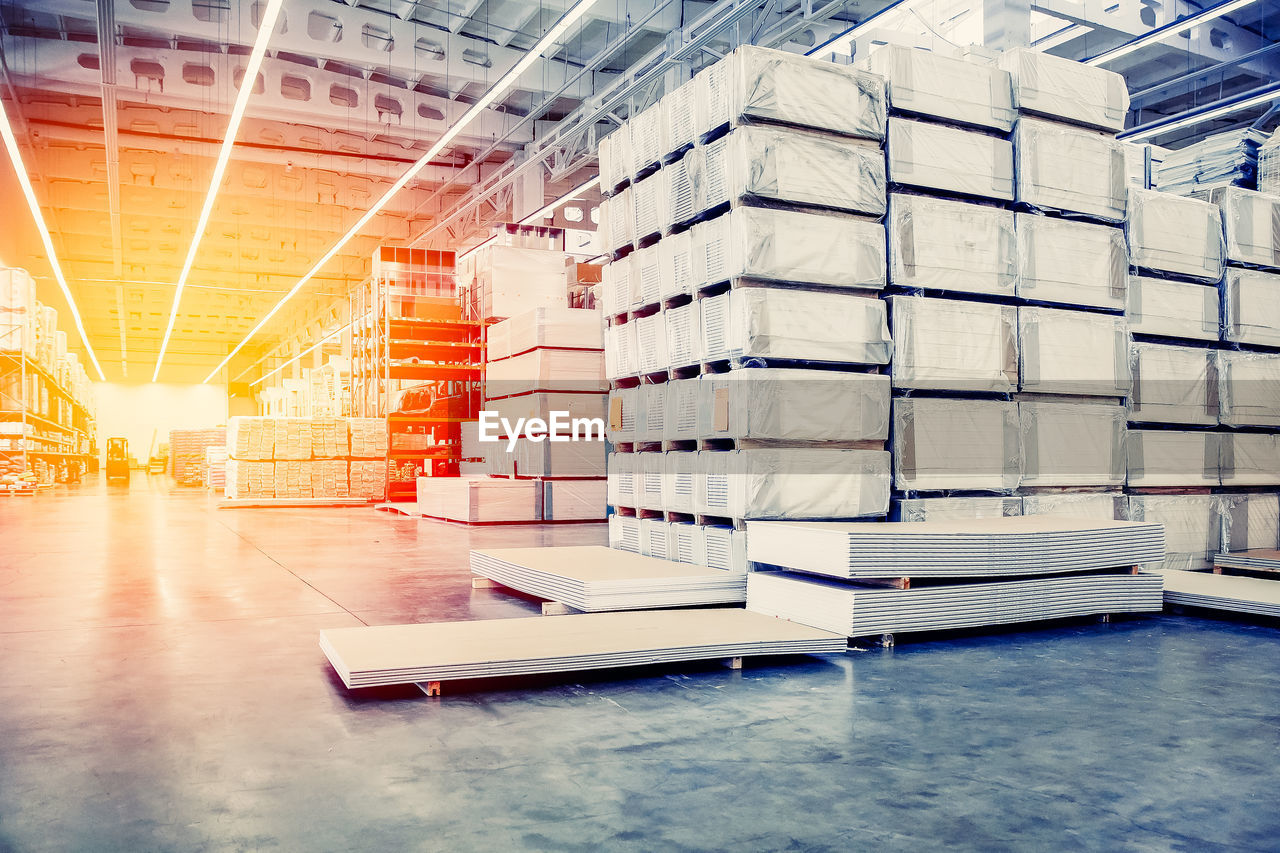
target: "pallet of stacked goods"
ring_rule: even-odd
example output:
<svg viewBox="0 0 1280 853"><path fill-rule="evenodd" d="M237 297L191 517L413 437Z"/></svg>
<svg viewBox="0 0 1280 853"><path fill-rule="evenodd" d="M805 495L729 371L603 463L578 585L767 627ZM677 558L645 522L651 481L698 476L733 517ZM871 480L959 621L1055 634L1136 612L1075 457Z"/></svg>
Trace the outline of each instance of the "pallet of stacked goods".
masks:
<svg viewBox="0 0 1280 853"><path fill-rule="evenodd" d="M203 485L207 490L216 494L221 494L225 492L226 476L226 466L228 458L227 449L225 445L205 447L205 462L203 470Z"/></svg>
<svg viewBox="0 0 1280 853"><path fill-rule="evenodd" d="M201 486L205 479L206 451L212 447L225 446L227 439L226 428L197 430L171 430L169 439L171 474L178 486Z"/></svg>
<svg viewBox="0 0 1280 853"><path fill-rule="evenodd" d="M349 434L349 494L352 499L382 500L386 495L388 468L388 437L386 420L382 418L353 418L347 419Z"/></svg>
<svg viewBox="0 0 1280 853"><path fill-rule="evenodd" d="M1235 186L1254 188L1256 180L1259 150L1266 138L1264 132L1246 127L1216 134L1177 150L1166 153L1160 166L1155 185L1161 190L1179 195L1197 195L1220 188Z"/></svg>
<svg viewBox="0 0 1280 853"><path fill-rule="evenodd" d="M1276 130L1267 141L1260 146L1258 153L1258 164L1257 189L1262 192L1280 196L1280 130Z"/></svg>

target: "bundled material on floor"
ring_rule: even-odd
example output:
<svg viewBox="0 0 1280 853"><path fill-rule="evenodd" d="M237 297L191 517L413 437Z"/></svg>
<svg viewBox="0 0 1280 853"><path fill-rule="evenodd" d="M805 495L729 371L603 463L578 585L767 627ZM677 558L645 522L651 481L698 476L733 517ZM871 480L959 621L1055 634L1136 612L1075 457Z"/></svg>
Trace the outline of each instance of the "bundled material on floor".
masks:
<svg viewBox="0 0 1280 853"><path fill-rule="evenodd" d="M1224 526L1223 549L1228 552L1235 552L1259 549L1266 550L1280 548L1280 494L1253 493L1220 495Z"/></svg>
<svg viewBox="0 0 1280 853"><path fill-rule="evenodd" d="M1053 122L1022 118L1018 121L1014 136L1017 176L1016 202L1036 209L1078 214L1109 222L1122 222L1125 217L1128 188L1126 177L1123 145L1112 136Z"/></svg>
<svg viewBox="0 0 1280 853"><path fill-rule="evenodd" d="M892 376L893 387L976 392L1011 392L1018 385L1017 308L988 303L910 296L889 296L894 353Z"/></svg>
<svg viewBox="0 0 1280 853"><path fill-rule="evenodd" d="M1023 515L1023 497L989 497L975 496L968 497L906 498L895 501L897 521L914 522L1016 516Z"/></svg>
<svg viewBox="0 0 1280 853"><path fill-rule="evenodd" d="M1014 213L994 206L893 192L890 196L888 228L889 235L890 283L897 287L940 290L953 292L1013 296L1018 272Z"/></svg>
<svg viewBox="0 0 1280 853"><path fill-rule="evenodd" d="M1031 622L1098 614L1157 612L1162 608L1162 577L1154 574L1092 574L893 589L863 588L821 579L758 571L748 577L747 609L854 637L882 634L946 630Z"/></svg>
<svg viewBox="0 0 1280 853"><path fill-rule="evenodd" d="M1280 196L1235 186L1212 189L1196 196L1208 200L1221 208L1226 242L1226 257L1229 262L1271 268L1280 268Z"/></svg>
<svg viewBox="0 0 1280 853"><path fill-rule="evenodd" d="M539 520L537 512L540 485L539 481L496 478L419 477L417 483L418 511L425 516L469 523L530 522Z"/></svg>
<svg viewBox="0 0 1280 853"><path fill-rule="evenodd" d="M1024 401L1018 404L1023 453L1021 487L1124 486L1126 477L1125 437L1127 410L1119 405L1061 402Z"/></svg>
<svg viewBox="0 0 1280 853"><path fill-rule="evenodd" d="M1225 250L1220 209L1211 203L1158 191L1130 190L1126 231L1131 264L1140 268L1215 283L1222 278L1225 259Z"/></svg>
<svg viewBox="0 0 1280 853"><path fill-rule="evenodd" d="M1170 604L1273 617L1280 617L1280 583L1270 579L1185 571L1163 571L1164 589L1164 600Z"/></svg>
<svg viewBox="0 0 1280 853"><path fill-rule="evenodd" d="M1118 228L1018 212L1016 216L1017 252L1019 267L1016 292L1018 296L1030 301L1116 310L1124 310L1129 264L1123 230Z"/></svg>
<svg viewBox="0 0 1280 853"><path fill-rule="evenodd" d="M834 449L817 446L801 448L762 448L728 451L702 451L697 454L698 465L694 483L694 511L699 514L736 519L755 518L789 519L870 517L888 513L890 482L890 453L878 450ZM636 454L643 458L659 454Z"/></svg>
<svg viewBox="0 0 1280 853"><path fill-rule="evenodd" d="M846 637L737 608L689 610L651 610L573 615L560 618L528 617L524 618L332 629L320 632L320 646L347 688L587 670L752 656L842 653L847 645Z"/></svg>
<svg viewBox="0 0 1280 853"><path fill-rule="evenodd" d="M1214 556L1214 565L1220 567L1272 572L1280 572L1280 550L1272 549L1255 549L1248 551L1221 553Z"/></svg>
<svg viewBox="0 0 1280 853"><path fill-rule="evenodd" d="M1280 353L1267 353L1223 350L1217 353L1218 421L1225 426L1251 426L1280 427Z"/></svg>
<svg viewBox="0 0 1280 853"><path fill-rule="evenodd" d="M1216 377L1216 354L1214 350L1141 342L1134 342L1131 349L1132 391L1129 401L1130 419L1136 422L1214 426L1218 421L1219 399Z"/></svg>
<svg viewBox="0 0 1280 853"><path fill-rule="evenodd" d="M733 358L746 359L751 358L876 365L889 363L891 344L884 301L852 294L755 287L742 287L701 301L701 335L703 359L709 362Z"/></svg>
<svg viewBox="0 0 1280 853"><path fill-rule="evenodd" d="M1200 431L1154 430L1132 429L1127 434L1127 484L1134 488L1213 487L1221 483L1220 458L1220 434Z"/></svg>
<svg viewBox="0 0 1280 853"><path fill-rule="evenodd" d="M1222 539L1221 498L1215 495L1130 495L1128 517L1134 521L1160 524L1164 528L1165 550L1163 561L1149 568L1193 570L1212 566L1213 555L1219 552Z"/></svg>
<svg viewBox="0 0 1280 853"><path fill-rule="evenodd" d="M1234 185L1251 186L1257 173L1258 152L1260 145L1267 139L1264 132L1247 127L1215 134L1195 143L1166 153L1158 171L1156 186L1163 191L1180 195Z"/></svg>
<svg viewBox="0 0 1280 853"><path fill-rule="evenodd" d="M1047 494L1026 495L1021 498L1024 515L1045 515L1079 519L1124 520L1128 518L1128 497L1120 493L1045 493Z"/></svg>
<svg viewBox="0 0 1280 853"><path fill-rule="evenodd" d="M603 546L565 546L556 547L474 550L470 553L471 572L507 587L539 598L562 603L576 610L592 612L742 603L746 595L746 573L734 573L636 554Z"/></svg>
<svg viewBox="0 0 1280 853"><path fill-rule="evenodd" d="M1009 201L1014 199L1013 149L1010 141L980 133L924 122L894 117L889 120L887 141L888 179L892 184L961 195Z"/></svg>
<svg viewBox="0 0 1280 853"><path fill-rule="evenodd" d="M1228 270L1222 286L1224 310L1223 339L1229 342L1253 346L1280 348L1280 273L1273 273L1233 268ZM1277 201L1277 228L1280 232L1280 201ZM1280 253L1280 241L1276 250Z"/></svg>
<svg viewBox="0 0 1280 853"><path fill-rule="evenodd" d="M945 521L868 523L747 521L748 558L753 562L843 579L901 577L982 577L1049 574L1129 567L1164 559L1164 533L1161 524L1032 516Z"/></svg>
<svg viewBox="0 0 1280 853"><path fill-rule="evenodd" d="M1126 317L1132 334L1205 341L1217 341L1219 336L1219 292L1216 286L1134 275L1128 281Z"/></svg>
<svg viewBox="0 0 1280 853"><path fill-rule="evenodd" d="M1012 128L1016 114L1012 102L1012 84L1009 72L993 66L959 59L902 45L884 45L875 48L861 66L886 79L889 105L893 111L917 114L925 117L985 128L1004 133Z"/></svg>
<svg viewBox="0 0 1280 853"><path fill-rule="evenodd" d="M1222 485L1228 487L1269 486L1280 486L1280 435L1274 434L1241 432L1221 435L1220 451L1221 465L1220 477Z"/></svg>
<svg viewBox="0 0 1280 853"><path fill-rule="evenodd" d="M227 438L227 428L220 428L193 430L171 430L169 436L170 471L176 483L181 486L198 486L203 482L206 462L206 452L208 448L225 446Z"/></svg>
<svg viewBox="0 0 1280 853"><path fill-rule="evenodd" d="M1131 386L1128 329L1123 317L1080 311L1023 306L1018 309L1020 370L1020 390L1038 393L1118 397L1127 395Z"/></svg>
<svg viewBox="0 0 1280 853"><path fill-rule="evenodd" d="M1011 73L1013 88L1013 106L1021 112L1045 116L1055 120L1114 132L1122 129L1129 106L1128 88L1124 78L1119 74L1099 67L1087 65L1030 48L1019 48L1003 52L997 65Z"/></svg>

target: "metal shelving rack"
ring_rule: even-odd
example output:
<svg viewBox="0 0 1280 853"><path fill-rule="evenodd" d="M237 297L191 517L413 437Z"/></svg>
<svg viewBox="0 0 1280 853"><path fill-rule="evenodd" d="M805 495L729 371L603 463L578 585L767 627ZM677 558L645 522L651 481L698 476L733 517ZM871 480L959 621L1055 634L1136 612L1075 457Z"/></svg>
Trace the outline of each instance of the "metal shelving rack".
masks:
<svg viewBox="0 0 1280 853"><path fill-rule="evenodd" d="M17 441L17 448L0 448L0 455L9 460L18 459L24 472L35 471L34 462L43 462L52 470L54 482L74 481L93 469L96 455L92 416L85 405L64 388L48 370L19 349L8 349L4 340L0 340L0 422L19 423L18 436L6 433L3 437L6 442ZM57 417L50 417L37 413L35 402L30 399L36 388L43 388ZM7 330L8 335L21 331Z"/></svg>

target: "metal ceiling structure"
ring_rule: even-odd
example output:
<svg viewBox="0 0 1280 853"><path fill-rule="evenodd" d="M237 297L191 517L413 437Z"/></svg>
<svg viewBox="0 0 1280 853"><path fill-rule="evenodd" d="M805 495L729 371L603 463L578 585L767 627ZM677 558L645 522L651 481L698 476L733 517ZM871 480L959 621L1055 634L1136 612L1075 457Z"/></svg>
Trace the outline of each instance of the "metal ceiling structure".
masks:
<svg viewBox="0 0 1280 853"><path fill-rule="evenodd" d="M594 175L597 139L738 44L756 43L848 61L886 41L948 51L1024 44L1074 59L1095 60L1126 75L1133 98L1130 128L1154 128L1150 141L1176 147L1215 130L1250 124L1268 110L1268 90L1280 81L1280 0L1228 0L1228 10L1176 0L601 0L379 213L230 362L223 376L248 381L303 350L341 323L347 289L367 274L371 252L380 243L462 249L484 239L489 222L519 220ZM285 0L176 316L160 381L199 382L491 85L518 62L574 3L560 0ZM265 3L261 0L0 0L0 92L72 291L109 380L151 377L183 264ZM40 298L63 311L64 305L7 163L0 164L0 198L7 222L0 235L0 262L28 268L40 282ZM1216 117L1160 134L1162 122L1190 113Z"/></svg>

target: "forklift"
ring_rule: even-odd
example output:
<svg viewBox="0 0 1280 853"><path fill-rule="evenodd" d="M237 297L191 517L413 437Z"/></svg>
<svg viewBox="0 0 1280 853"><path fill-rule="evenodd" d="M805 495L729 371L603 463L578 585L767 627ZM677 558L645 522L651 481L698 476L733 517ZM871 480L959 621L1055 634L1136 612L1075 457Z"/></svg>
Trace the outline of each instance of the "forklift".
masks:
<svg viewBox="0 0 1280 853"><path fill-rule="evenodd" d="M106 481L122 480L127 484L130 480L128 445L127 439L122 437L114 437L108 439L105 468Z"/></svg>

